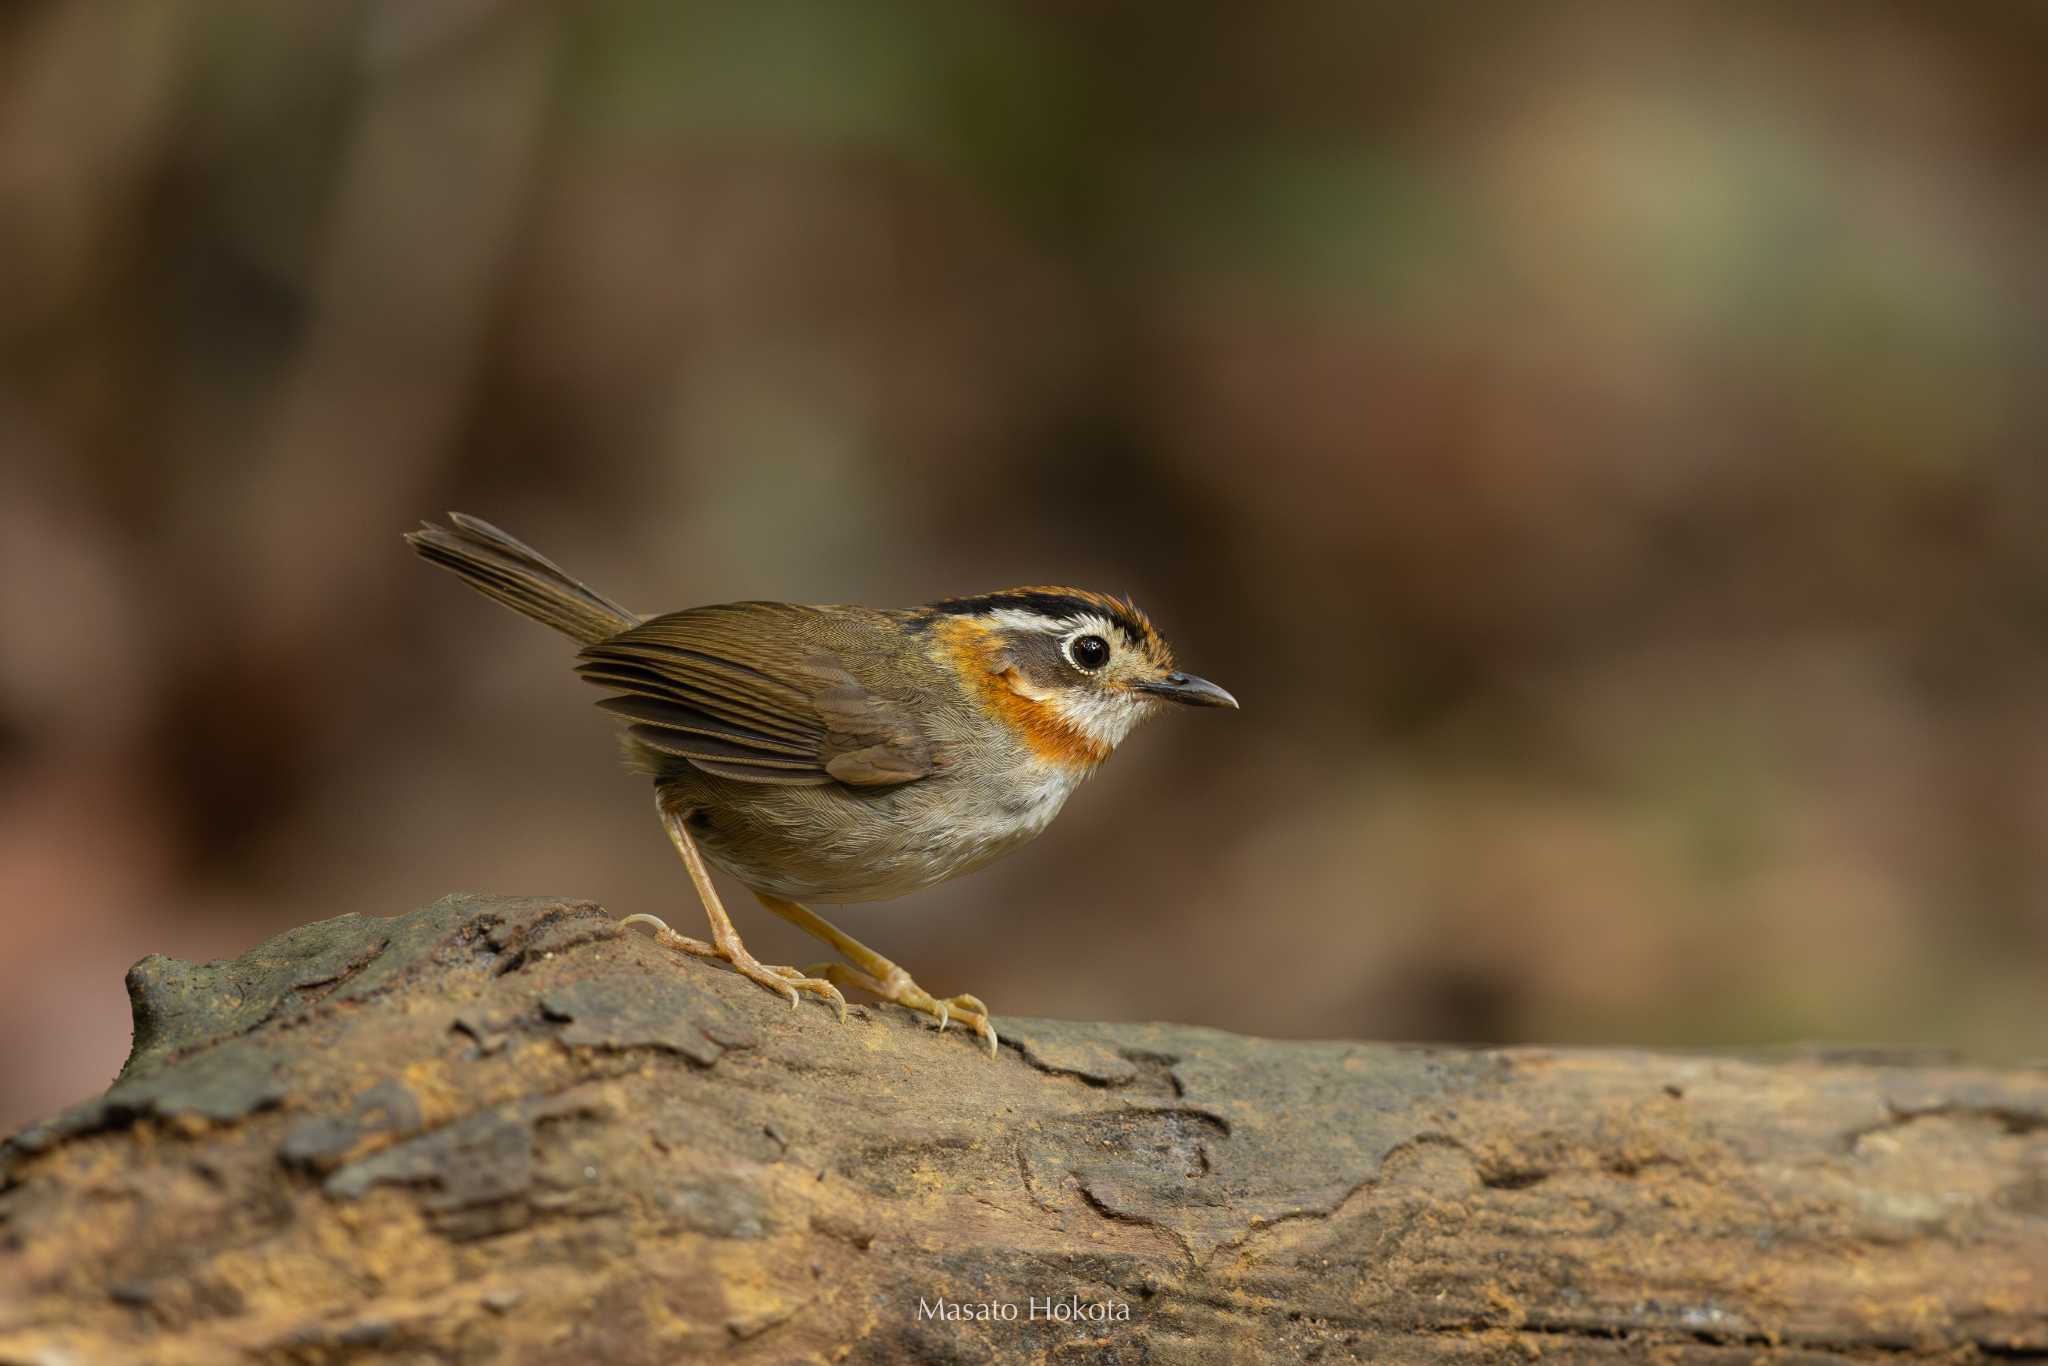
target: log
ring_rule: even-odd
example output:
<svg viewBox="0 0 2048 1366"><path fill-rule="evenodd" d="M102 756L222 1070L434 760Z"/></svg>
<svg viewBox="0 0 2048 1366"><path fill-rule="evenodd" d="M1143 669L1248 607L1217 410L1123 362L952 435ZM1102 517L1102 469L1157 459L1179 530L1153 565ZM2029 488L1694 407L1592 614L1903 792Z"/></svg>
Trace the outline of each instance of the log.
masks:
<svg viewBox="0 0 2048 1366"><path fill-rule="evenodd" d="M1746 1057L1545 1048L1475 1049L1257 1040L1194 1027L1003 1019L999 1056L892 1007L790 1008L717 965L677 958L583 901L458 895L397 918L350 916L293 929L229 963L146 958L130 973L135 1051L105 1095L13 1137L0 1155L0 1363L564 1362L1097 1362L1665 1360L1687 1362L2048 1359L2048 1073L1873 1052Z"/></svg>

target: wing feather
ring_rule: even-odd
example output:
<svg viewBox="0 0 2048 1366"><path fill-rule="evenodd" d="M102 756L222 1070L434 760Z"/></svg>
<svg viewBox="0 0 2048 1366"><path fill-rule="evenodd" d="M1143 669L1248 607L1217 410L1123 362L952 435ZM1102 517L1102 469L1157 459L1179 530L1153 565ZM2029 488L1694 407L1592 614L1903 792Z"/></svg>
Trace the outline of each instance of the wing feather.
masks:
<svg viewBox="0 0 2048 1366"><path fill-rule="evenodd" d="M601 661L578 667L582 676L602 686L619 689L630 695L668 702L724 721L738 729L808 749L815 747L815 729L790 721L767 709L754 706L720 690L700 688L658 667Z"/></svg>
<svg viewBox="0 0 2048 1366"><path fill-rule="evenodd" d="M610 697L599 701L600 708L642 724L635 729L658 728L724 740L740 745L783 753L802 760L806 753L804 745L774 739L720 722L700 711L680 704L643 697Z"/></svg>
<svg viewBox="0 0 2048 1366"><path fill-rule="evenodd" d="M810 759L772 757L753 747L699 735L646 725L628 726L628 733L647 747L663 753L696 761L700 760L747 765L759 768L807 773L817 773L817 761Z"/></svg>
<svg viewBox="0 0 2048 1366"><path fill-rule="evenodd" d="M628 735L647 750L683 760L704 773L737 781L766 784L879 786L912 782L937 770L939 761L911 712L902 703L868 692L836 653L816 643L834 627L818 609L754 602L702 608L655 618L585 648L577 671L591 682L616 693L599 704L629 722Z"/></svg>
<svg viewBox="0 0 2048 1366"><path fill-rule="evenodd" d="M701 771L712 775L737 781L771 785L798 786L821 786L835 781L832 777L822 772L796 772L769 770L749 765L740 765L701 759L691 759L692 765Z"/></svg>

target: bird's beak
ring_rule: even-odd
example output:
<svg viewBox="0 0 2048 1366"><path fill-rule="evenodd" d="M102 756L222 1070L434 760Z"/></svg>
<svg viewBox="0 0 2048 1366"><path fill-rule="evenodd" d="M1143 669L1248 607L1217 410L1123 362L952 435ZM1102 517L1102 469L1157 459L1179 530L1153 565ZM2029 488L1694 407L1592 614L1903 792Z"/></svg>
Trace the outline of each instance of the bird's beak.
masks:
<svg viewBox="0 0 2048 1366"><path fill-rule="evenodd" d="M1220 686L1201 678L1177 672L1165 676L1157 681L1136 684L1139 690L1179 703L1198 706L1238 708L1239 704L1231 694Z"/></svg>

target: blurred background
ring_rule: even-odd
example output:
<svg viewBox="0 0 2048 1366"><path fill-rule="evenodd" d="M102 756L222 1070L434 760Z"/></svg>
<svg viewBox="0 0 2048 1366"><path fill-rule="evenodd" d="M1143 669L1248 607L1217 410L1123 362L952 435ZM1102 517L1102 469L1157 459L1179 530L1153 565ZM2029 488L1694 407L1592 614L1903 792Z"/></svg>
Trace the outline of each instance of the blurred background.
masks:
<svg viewBox="0 0 2048 1366"><path fill-rule="evenodd" d="M411 557L399 532L452 506L496 520L643 611L748 597L894 605L1043 581L1128 591L1244 712L1169 715L1138 734L1035 845L971 879L837 918L941 992L977 991L1001 1013L1189 1021L1276 1036L1704 1045L1904 1039L2006 1060L2048 1054L2048 11L2036 4L1295 3L1217 7L1082 3L393 0L20 0L0 7L0 1130L100 1089L127 1050L123 970L144 953L229 957L290 926L351 911L396 915L456 888L575 895L700 926L688 885L562 641ZM748 943L769 962L817 955L734 890Z"/></svg>

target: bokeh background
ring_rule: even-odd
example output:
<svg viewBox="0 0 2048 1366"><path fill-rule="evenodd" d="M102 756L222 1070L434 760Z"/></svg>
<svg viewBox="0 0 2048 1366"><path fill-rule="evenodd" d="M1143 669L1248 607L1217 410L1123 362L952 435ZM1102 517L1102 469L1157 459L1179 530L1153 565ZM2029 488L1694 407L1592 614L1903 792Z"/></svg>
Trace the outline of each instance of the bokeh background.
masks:
<svg viewBox="0 0 2048 1366"><path fill-rule="evenodd" d="M1167 716L1136 736L1036 845L976 877L842 919L937 990L981 992L1003 1013L1184 1020L1279 1036L1712 1045L1908 1039L2005 1059L2048 1053L2048 9L2028 3L1265 4L403 0L20 0L0 7L0 1128L98 1090L126 1052L125 967L146 953L228 957L293 924L352 911L394 915L456 888L573 895L695 922L688 886L561 642L410 557L398 533L449 506L491 517L646 611L749 596L898 605L1029 581L1128 590L1245 711ZM741 906L751 945L772 962L815 957L793 930Z"/></svg>

